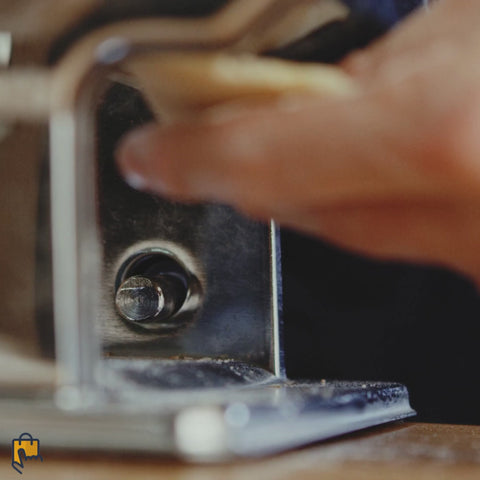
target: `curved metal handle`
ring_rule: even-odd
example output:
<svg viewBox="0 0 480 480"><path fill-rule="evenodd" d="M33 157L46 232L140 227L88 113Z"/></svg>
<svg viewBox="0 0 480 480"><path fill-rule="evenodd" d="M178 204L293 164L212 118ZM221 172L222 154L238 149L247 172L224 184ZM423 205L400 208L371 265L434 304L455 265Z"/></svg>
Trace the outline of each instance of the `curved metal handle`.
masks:
<svg viewBox="0 0 480 480"><path fill-rule="evenodd" d="M90 391L99 389L97 381L102 375L101 351L95 323L99 303L98 288L100 280L101 246L96 218L95 191L95 175L93 141L92 117L94 101L102 90L106 77L113 72L125 61L144 51L180 51L224 49L242 49L259 44L260 31L268 32L267 25L274 26L285 12L296 10L301 6L320 4L341 5L337 0L242 0L232 2L225 8L210 18L185 20L151 19L123 22L100 29L75 45L56 69L52 84L55 93L51 123L51 155L54 288L55 294L54 303L57 359L62 365L62 384L70 386L69 393L76 390L79 404L90 398ZM272 341L274 370L281 375L278 347L278 317L271 320L275 337ZM68 407L76 402L69 394ZM72 346L72 336L76 340Z"/></svg>

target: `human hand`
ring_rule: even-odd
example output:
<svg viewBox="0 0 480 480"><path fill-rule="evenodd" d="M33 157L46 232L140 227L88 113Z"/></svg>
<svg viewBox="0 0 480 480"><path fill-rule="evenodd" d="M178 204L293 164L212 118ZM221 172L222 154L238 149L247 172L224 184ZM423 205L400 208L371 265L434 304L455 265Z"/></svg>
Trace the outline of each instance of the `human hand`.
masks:
<svg viewBox="0 0 480 480"><path fill-rule="evenodd" d="M328 239L348 249L381 258L441 264L463 271L480 283L480 256L478 248L480 233L480 120L480 7L477 2L445 0L434 5L428 14L418 12L373 46L349 56L341 65L360 85L361 93L351 98L326 98L300 97L276 104L226 111L192 123L165 127L150 125L132 133L124 139L118 150L118 162L122 173L140 188L185 201L204 200L228 203L257 219L275 218L280 224Z"/></svg>

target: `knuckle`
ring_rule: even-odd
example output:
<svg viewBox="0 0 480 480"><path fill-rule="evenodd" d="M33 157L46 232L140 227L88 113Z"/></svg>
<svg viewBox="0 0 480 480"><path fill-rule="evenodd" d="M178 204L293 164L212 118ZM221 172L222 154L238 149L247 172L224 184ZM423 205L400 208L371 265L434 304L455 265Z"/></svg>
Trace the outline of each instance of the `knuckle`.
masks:
<svg viewBox="0 0 480 480"><path fill-rule="evenodd" d="M433 170L435 176L451 185L463 186L467 184L477 184L480 188L480 143L478 139L478 134L475 130L475 125L479 125L480 117L475 121L467 110L460 113L452 115L437 128L435 132L431 132L427 141L427 151L425 155L425 164Z"/></svg>

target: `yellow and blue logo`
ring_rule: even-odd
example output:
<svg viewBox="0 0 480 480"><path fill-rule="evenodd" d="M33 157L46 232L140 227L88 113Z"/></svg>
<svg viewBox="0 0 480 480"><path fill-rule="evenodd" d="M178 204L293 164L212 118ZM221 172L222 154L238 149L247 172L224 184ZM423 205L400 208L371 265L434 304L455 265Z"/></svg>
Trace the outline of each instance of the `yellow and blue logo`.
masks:
<svg viewBox="0 0 480 480"><path fill-rule="evenodd" d="M24 461L32 458L39 459L43 462L43 459L40 453L40 441L32 437L32 435L28 433L22 433L19 437L12 440L12 466L18 473L23 474L23 473L20 469L24 469Z"/></svg>

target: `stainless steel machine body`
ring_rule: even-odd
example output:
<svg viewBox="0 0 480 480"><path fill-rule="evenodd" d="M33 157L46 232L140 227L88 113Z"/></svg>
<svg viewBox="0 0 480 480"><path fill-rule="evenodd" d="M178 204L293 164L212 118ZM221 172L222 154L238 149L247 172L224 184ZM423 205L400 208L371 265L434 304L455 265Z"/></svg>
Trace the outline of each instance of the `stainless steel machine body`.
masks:
<svg viewBox="0 0 480 480"><path fill-rule="evenodd" d="M43 343L48 345L49 299L53 290L56 380L28 385L20 380L1 387L0 414L0 441L6 445L17 435L20 424L28 427L46 446L155 452L199 460L213 460L269 453L411 415L407 389L397 384L362 382L292 382L286 378L282 358L281 325L281 268L277 226L252 222L225 205L182 205L132 190L117 174L112 157L116 143L125 131L153 118L143 95L123 81L123 64L143 52L202 51L257 52L277 46L278 28L311 8L324 9L325 23L343 17L349 11L341 2L326 0L237 0L205 17L179 19L146 17L115 22L85 34L66 51L54 67L26 71L14 68L0 72L0 102L4 121L23 120L49 122L49 166L41 185L50 185L50 214L45 203L39 205L40 235L36 280L38 292L46 291L47 301L38 306ZM49 215L51 214L53 286L48 284Z"/></svg>

